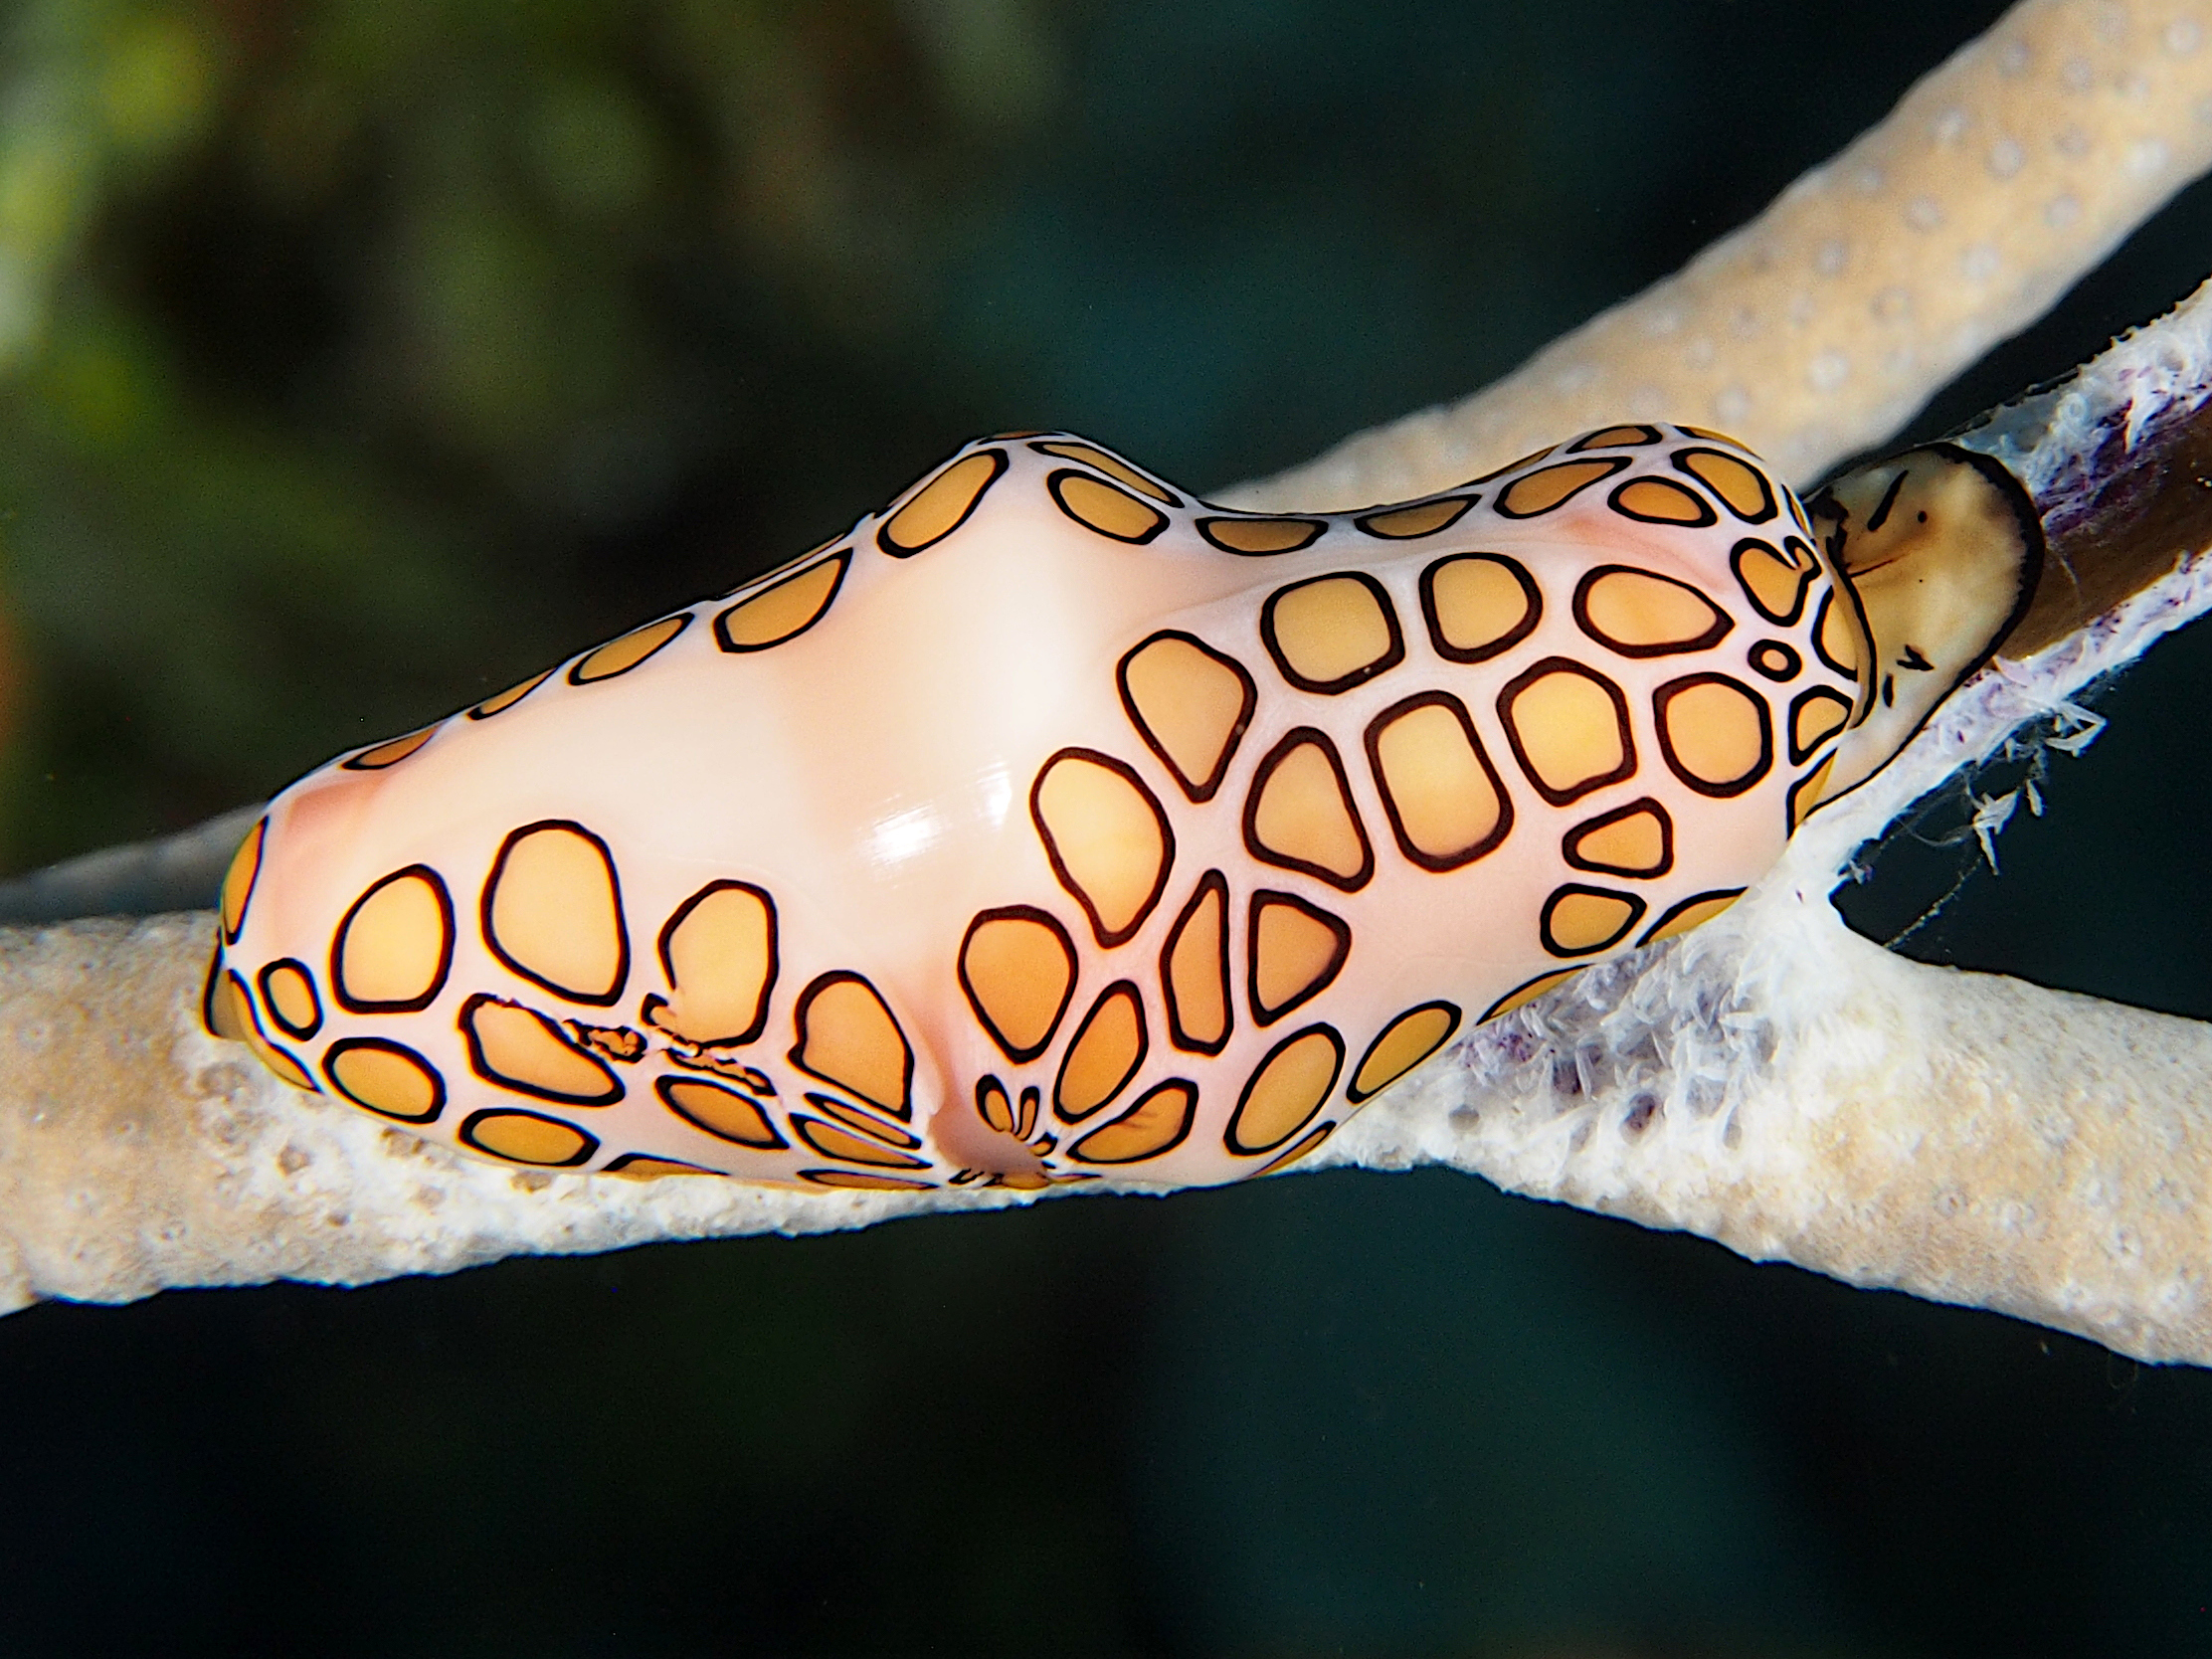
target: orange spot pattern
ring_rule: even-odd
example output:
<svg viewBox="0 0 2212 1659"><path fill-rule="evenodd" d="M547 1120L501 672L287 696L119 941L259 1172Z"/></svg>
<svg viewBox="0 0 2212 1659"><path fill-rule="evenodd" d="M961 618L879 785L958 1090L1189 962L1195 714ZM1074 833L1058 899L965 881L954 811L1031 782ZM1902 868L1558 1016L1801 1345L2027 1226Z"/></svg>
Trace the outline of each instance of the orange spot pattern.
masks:
<svg viewBox="0 0 2212 1659"><path fill-rule="evenodd" d="M1713 854L1711 824L1730 814L1776 844L1816 802L1835 746L1862 706L1860 651L1793 496L1731 441L1693 430L1632 423L1591 433L1435 497L1336 516L1218 513L1101 447L1068 435L1007 435L961 452L857 530L711 603L647 623L445 721L334 762L365 790L403 787L419 768L466 774L465 744L718 663L740 707L755 663L835 674L836 647L809 642L902 567L990 556L1002 523L1073 536L1088 558L1196 560L1243 574L1220 603L1113 645L1109 727L1082 728L1026 764L1002 892L976 908L929 976L888 979L815 935L804 893L746 861L659 871L649 839L548 805L496 825L468 856L398 844L353 891L328 895L320 935L296 933L289 875L283 800L251 833L225 883L204 1018L287 1080L513 1166L652 1179L707 1174L854 1192L1264 1175L1311 1154L1356 1109L1462 1035L1619 951L1671 937L1725 910L1758 872ZM1482 969L1455 977L1430 950L1416 991L1378 907L1409 905L1467 933Z"/></svg>

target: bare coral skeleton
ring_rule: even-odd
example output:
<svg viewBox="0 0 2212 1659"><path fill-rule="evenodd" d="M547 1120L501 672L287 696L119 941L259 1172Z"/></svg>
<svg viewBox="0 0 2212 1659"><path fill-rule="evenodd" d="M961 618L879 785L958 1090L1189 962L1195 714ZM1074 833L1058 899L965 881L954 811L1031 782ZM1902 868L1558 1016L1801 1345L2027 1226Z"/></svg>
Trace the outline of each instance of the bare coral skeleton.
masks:
<svg viewBox="0 0 2212 1659"><path fill-rule="evenodd" d="M211 1032L244 1040L286 1083L333 1093L414 1132L508 1165L656 1177L708 1175L866 1192L1119 1179L1201 1186L1278 1171L1451 1040L1602 962L1680 935L1729 908L1771 865L1796 823L1875 774L2026 612L2043 552L2033 503L1998 463L1947 448L1856 472L1807 509L1742 447L1709 430L1628 423L1584 434L1439 495L1339 516L1224 513L1072 435L1013 434L971 445L850 533L731 595L661 617L431 727L342 756L276 798L228 873L206 1000Z"/></svg>
<svg viewBox="0 0 2212 1659"><path fill-rule="evenodd" d="M1809 817L1758 880L1770 855L1714 884L1752 883L1727 912L1680 938L1588 966L1527 1007L1463 1022L1440 1052L1343 1123L1300 1167L1438 1161L1516 1189L1690 1229L1757 1257L1785 1257L1852 1280L2003 1309L2094 1336L2128 1353L2212 1361L2212 1312L2201 1267L2212 1247L2212 1039L2189 1022L1905 961L1851 936L1825 901L1850 852L1929 787L1991 752L2025 721L2062 714L2082 687L2212 602L2196 556L2210 536L2183 515L2141 514L2134 529L2101 538L2097 503L2158 467L2191 477L2188 419L2212 386L2212 343L2200 304L2124 342L2073 381L1960 441L1965 454L1995 459L2024 488L2054 554L2005 651L1936 709L1885 768ZM399 1272L440 1271L519 1250L591 1250L653 1238L853 1225L926 1209L1030 1201L1022 1186L986 1185L1072 1172L1090 1123L1121 1122L1124 1093L1072 1125L1052 1105L1063 1065L1023 1074L1015 1055L1042 1029L1061 1057L1111 984L1102 939L1129 923L1093 872L1046 883L1031 869L1003 873L1019 892L952 894L952 989L942 983L913 1006L914 1041L964 1061L949 1071L991 1137L910 1154L946 1184L927 1191L808 1190L746 1180L636 1183L457 1157L327 1091L331 1082L326 1048L294 1058L327 1086L319 1097L281 1083L199 1025L211 917L88 923L0 937L0 1283L12 1304L57 1295L119 1300L168 1285L288 1276L357 1283ZM1429 499L1566 431L1649 426L1668 457L1695 441L1682 423L1735 433L1798 485L1886 432L1983 345L2028 319L2212 157L2212 44L2192 6L2029 0L1910 92L1891 118L1681 275L1598 319L1468 404L1357 440L1313 468L1221 495L1222 518L1310 518L1347 547L1369 533L1316 510ZM1242 978L1225 982L1205 952L1136 947L1144 971L1127 973L1153 1044L1186 1015L1196 1037L1206 991L1236 1016L1218 1057L1202 1135L1195 1106L1189 1155L1215 1160L1202 1179L1294 1150L1325 1120L1284 1110L1301 1127L1254 1155L1227 1138L1246 1086L1266 1079L1267 1048L1319 1018L1323 998L1373 998L1330 1022L1355 1080L1390 1021L1424 995L1411 983L1380 992L1349 969L1263 1028L1252 1009L1252 896L1266 862L1243 845L1248 885L1229 893L1230 848L1218 857L1160 859L1164 890L1137 925L1210 942L1243 926ZM631 971L667 980L617 1017L587 1018L535 984L477 1037L522 1032L520 1070L532 1055L727 1084L726 1030L742 997L708 1014L678 1000L690 942L677 912L717 876L673 881L633 916ZM1401 721L1457 819L1397 815L1384 802L1366 722L1311 721L1344 766L1343 784L1316 745L1284 753L1276 772L1330 785L1296 798L1354 802L1372 856L1407 881L1431 875L1405 849L1450 855L1485 771L1455 713ZM1120 659L1165 626L1100 629L1085 664L1053 664L1114 733L1087 746L1130 767L1173 829L1243 813L1200 814L1169 761L1202 750L1106 702ZM1077 958L1058 1022L1026 1000L986 989L998 960L1049 959L1052 927L1012 926L969 934L985 912L1026 905L1050 915ZM1513 811L1536 823L1555 808L1523 766L1496 705L1503 685L1460 700ZM336 988L317 980L311 1009L274 951L257 944L240 958L256 1008L310 1028ZM1350 707L1296 686L1296 650L1187 633L1282 697ZM499 848L448 883L489 962L493 941L542 972L541 940L507 940L481 890ZM1734 625L1713 649L1750 650L1770 636L1734 573L1690 585ZM796 1150L794 1049L836 1068L798 1034L796 1000L769 1016L785 1018L772 1128ZM1407 653L1435 661L1417 577L1377 580ZM869 1118L849 1143L915 1134L849 1073L819 1090ZM547 835L509 850L512 869L592 872L581 836ZM1230 801L1254 808L1258 763L1296 728L1253 730L1240 743ZM1294 868L1277 884L1351 926L1360 897ZM1636 679L1629 737L1647 766L1659 741L1658 684ZM1774 732L1780 772L1789 717L1748 655L1728 675L1754 694ZM1838 486L1832 499L1862 528L1889 485L1876 475ZM714 650L712 623L742 595L683 624L661 648ZM327 975L339 917L282 949ZM1547 957L1543 910L1566 880L1534 881L1535 933L1508 927L1512 942ZM602 1136L595 1160L636 1152L713 1166L704 1155ZM1645 664L1574 627L1581 665ZM1554 622L1590 568L1564 564L1545 595ZM1143 505L1112 466L1068 460L1068 470ZM388 870L309 889L343 909ZM1008 816L1029 812L1034 855L1050 862L1021 780L1007 779ZM1855 719L1871 673L1888 655L1844 663ZM867 948L901 957L896 913L877 918ZM1051 776L1110 798L1111 766ZM794 960L783 983L794 994L838 969ZM405 1088L405 1069L370 1066L362 1093ZM707 958L743 955L744 928L715 931ZM1167 1008L1177 966L1198 962L1192 997ZM1384 698L1393 666L1338 696ZM1088 1166L1092 1189L1123 1189L1115 1165ZM1673 468L1723 518L1716 485ZM986 940L959 988L960 941ZM925 584L929 552L889 576ZM1318 948L1328 924L1276 931ZM1247 561L1213 546L1192 556L1240 569ZM439 1075L482 1080L449 1050ZM1565 833L1542 837L1546 859L1565 861ZM1498 964L1495 997L1528 983ZM878 1170L864 1159L789 1167ZM1726 319L1766 319L1740 342ZM1220 868L1218 897L1207 901L1198 878ZM1619 873L1586 885L1637 893ZM509 816L500 840L542 820ZM1357 614L1356 581L1331 591ZM614 975L569 986L603 996ZM1957 636L1961 672L1979 647ZM1146 814L1122 814L1140 843Z"/></svg>

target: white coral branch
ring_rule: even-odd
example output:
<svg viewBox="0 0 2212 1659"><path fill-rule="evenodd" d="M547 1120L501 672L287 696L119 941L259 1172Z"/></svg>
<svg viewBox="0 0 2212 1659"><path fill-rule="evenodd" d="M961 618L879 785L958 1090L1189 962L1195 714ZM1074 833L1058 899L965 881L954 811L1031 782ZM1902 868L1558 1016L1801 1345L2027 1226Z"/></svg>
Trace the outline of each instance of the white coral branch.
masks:
<svg viewBox="0 0 2212 1659"><path fill-rule="evenodd" d="M1996 343L2025 327L2178 189L2212 163L2212 37L2190 0L2027 0L1912 88L1891 115L1837 156L1798 179L1754 221L1717 242L1681 271L1562 338L1496 385L1456 405L1417 413L1349 440L1310 463L1219 497L1232 505L1274 510L1347 508L1440 490L1574 431L1653 417L1717 427L1745 441L1800 483L1895 433L1933 394Z"/></svg>
<svg viewBox="0 0 2212 1659"><path fill-rule="evenodd" d="M1747 1254L2038 1319L2147 1358L2212 1361L2212 1305L2200 1291L2212 1233L2212 1027L1900 959L1848 934L1826 899L1854 851L1920 795L2054 715L2084 744L2098 726L2073 698L2212 603L2212 561L2197 558L2027 663L1998 663L1951 700L1891 769L1801 830L1772 876L1725 917L1669 946L1602 967L1470 1038L1353 1121L1313 1164L1450 1164L1517 1190L1712 1236ZM1736 427L1806 472L1891 427L1986 343L2021 322L2212 156L2197 100L2212 94L2212 46L2181 7L2031 0L1912 92L1890 120L1659 290L1601 318L1471 403L1373 435L1247 498L1313 506L1420 492L1565 428L1662 411ZM294 1277L342 1283L455 1268L522 1251L591 1251L654 1239L853 1226L926 1210L1031 1201L1020 1194L804 1194L697 1179L648 1183L512 1171L455 1157L326 1100L296 1093L197 1027L196 1000L212 918L189 915L0 933L0 1309L50 1295L120 1301L166 1286ZM2069 386L1975 436L2042 490L2120 429L2129 434L2212 385L2212 303L2200 298L2121 344ZM2075 194L2078 216L1996 246L2007 280L1963 281L1972 226L2004 228L2012 178ZM1858 201L1909 214L1923 198L1914 306L1886 306L1896 229ZM2024 142L2068 121L2104 168L2031 175ZM1866 335L1839 378L1823 365L1829 317ZM1790 287L1808 270L1828 282L1821 308L1791 329ZM1747 337L1697 322L1748 310L1773 325ZM1762 392L1741 420L1711 403L1733 384ZM1828 244L1845 223L1858 227L1836 263Z"/></svg>

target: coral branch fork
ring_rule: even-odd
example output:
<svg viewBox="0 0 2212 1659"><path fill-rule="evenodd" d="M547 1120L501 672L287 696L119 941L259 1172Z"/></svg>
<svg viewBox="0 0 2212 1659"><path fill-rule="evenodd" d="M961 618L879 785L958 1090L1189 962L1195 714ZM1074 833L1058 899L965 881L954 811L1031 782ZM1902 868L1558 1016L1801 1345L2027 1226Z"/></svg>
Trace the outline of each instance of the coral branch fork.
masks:
<svg viewBox="0 0 2212 1659"><path fill-rule="evenodd" d="M1889 768L1799 829L1773 871L1729 913L1684 937L1602 966L1478 1029L1355 1117L1300 1169L1445 1164L1527 1194L1713 1238L1744 1254L2043 1322L2147 1360L2212 1364L2212 1026L1900 958L1847 932L1827 899L1854 853L1918 800L2212 606L2211 524L2145 509L2118 563L2095 564L2115 520L2097 515L2171 457L2159 447L2212 395L2212 303L2201 294L2051 392L2001 414L1960 442L2007 466L2035 500L2072 588L2047 592L2013 649L1951 697ZM1429 492L1580 426L1660 415L1730 427L1804 482L1843 452L1879 440L1980 348L2026 321L2212 157L2212 41L2187 5L2028 0L1912 92L1892 118L1661 287L1605 314L1476 400L1357 439L1309 468L1238 493L1237 506L1308 510ZM199 1023L211 915L193 913L0 931L0 1312L49 1296L122 1302L167 1287L301 1279L346 1285L524 1254L595 1251L654 1240L853 1227L904 1215L1034 1202L1027 1191L808 1192L694 1178L648 1182L513 1169L457 1156L345 1106L291 1089ZM1765 325L1738 339L1710 319L1756 314Z"/></svg>

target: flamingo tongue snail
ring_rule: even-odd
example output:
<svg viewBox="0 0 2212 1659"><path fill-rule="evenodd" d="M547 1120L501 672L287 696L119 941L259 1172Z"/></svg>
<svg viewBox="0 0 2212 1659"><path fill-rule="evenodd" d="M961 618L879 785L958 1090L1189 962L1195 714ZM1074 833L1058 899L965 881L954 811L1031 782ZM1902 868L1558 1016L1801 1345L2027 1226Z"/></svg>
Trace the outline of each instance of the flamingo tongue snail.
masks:
<svg viewBox="0 0 2212 1659"><path fill-rule="evenodd" d="M867 1189L1116 1180L1208 1185L1281 1169L1469 1025L1509 1011L1595 961L1684 932L1725 908L1772 862L1800 819L1881 768L2019 618L2043 556L2034 508L1994 462L1939 445L1861 469L1805 505L1739 444L1696 428L1630 424L1590 433L1434 497L1343 514L1262 515L1215 509L1074 435L1011 434L972 444L852 532L730 594L652 622L430 728L341 757L283 792L248 837L225 884L204 1015L284 1077L486 1157L536 1167Z"/></svg>

